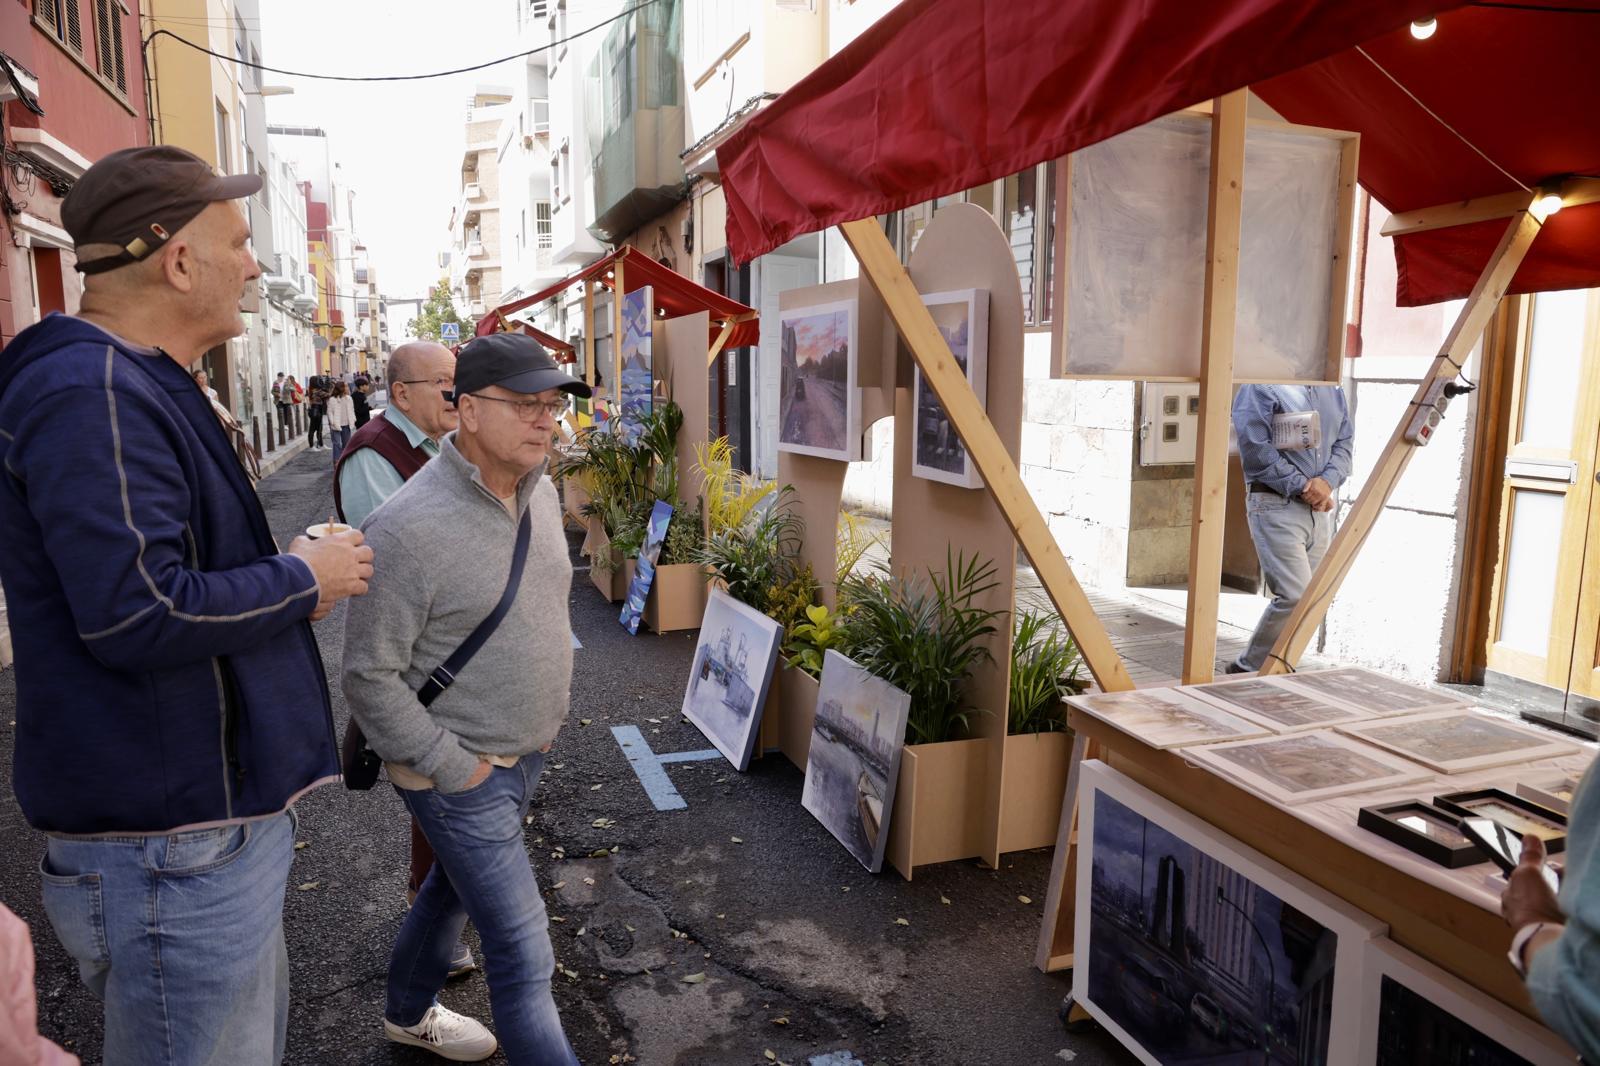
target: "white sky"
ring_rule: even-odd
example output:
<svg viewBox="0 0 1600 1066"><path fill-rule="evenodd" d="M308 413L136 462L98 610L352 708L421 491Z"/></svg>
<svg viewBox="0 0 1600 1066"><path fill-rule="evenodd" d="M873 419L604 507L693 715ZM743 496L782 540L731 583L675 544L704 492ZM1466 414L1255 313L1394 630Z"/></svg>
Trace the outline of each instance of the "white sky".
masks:
<svg viewBox="0 0 1600 1066"><path fill-rule="evenodd" d="M511 84L516 64L503 64L474 73L421 81L367 83L331 82L262 73L263 84L293 86L296 94L266 99L270 124L320 126L328 133L333 155L356 194L355 230L367 247L382 293L389 297L422 297L441 274L436 256L449 247L448 221L458 196L467 104L477 84ZM420 73L476 64L517 50L511 0L459 0L442 8L435 0L261 0L262 64L312 73L375 75ZM397 341L416 307L404 305L390 307L390 334Z"/></svg>

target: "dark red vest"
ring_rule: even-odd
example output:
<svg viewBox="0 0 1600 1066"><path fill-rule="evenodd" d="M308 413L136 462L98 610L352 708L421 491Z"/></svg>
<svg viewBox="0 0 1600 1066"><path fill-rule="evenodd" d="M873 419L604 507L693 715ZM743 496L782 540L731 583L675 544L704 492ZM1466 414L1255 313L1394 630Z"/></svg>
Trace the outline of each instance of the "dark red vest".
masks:
<svg viewBox="0 0 1600 1066"><path fill-rule="evenodd" d="M345 462L357 451L364 448L372 448L397 471L403 480L409 480L432 457L420 447L413 447L404 432L380 414L355 431L336 464L334 482L334 498L340 521L345 521L339 484L339 475Z"/></svg>

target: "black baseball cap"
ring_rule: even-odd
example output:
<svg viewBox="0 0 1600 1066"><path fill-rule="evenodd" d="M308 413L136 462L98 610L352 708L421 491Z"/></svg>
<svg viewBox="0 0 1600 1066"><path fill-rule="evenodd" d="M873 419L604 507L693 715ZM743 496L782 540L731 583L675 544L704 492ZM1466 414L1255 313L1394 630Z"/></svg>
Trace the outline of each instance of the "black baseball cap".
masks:
<svg viewBox="0 0 1600 1066"><path fill-rule="evenodd" d="M534 394L551 389L559 389L584 399L592 394L590 387L559 368L546 348L530 335L512 332L501 332L470 339L461 347L456 362L454 395L458 397L495 385L523 394Z"/></svg>
<svg viewBox="0 0 1600 1066"><path fill-rule="evenodd" d="M130 147L109 154L90 167L74 185L60 208L63 225L74 240L79 272L89 274L104 272L148 257L213 202L249 197L263 188L260 175L218 176L202 158L173 145Z"/></svg>

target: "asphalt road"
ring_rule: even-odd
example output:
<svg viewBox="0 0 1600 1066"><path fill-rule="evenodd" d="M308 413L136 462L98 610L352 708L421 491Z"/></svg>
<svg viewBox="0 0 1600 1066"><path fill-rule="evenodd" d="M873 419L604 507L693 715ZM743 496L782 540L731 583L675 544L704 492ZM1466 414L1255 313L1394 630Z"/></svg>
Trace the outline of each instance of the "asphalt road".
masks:
<svg viewBox="0 0 1600 1066"><path fill-rule="evenodd" d="M721 760L673 764L668 772L687 809L657 812L609 729L634 724L655 752L698 751L711 745L678 715L693 650L693 634L628 636L580 570L573 587L572 616L579 639L571 719L550 758L526 837L548 903L559 963L555 994L568 1032L584 1063L638 1062L647 1066L766 1066L770 1061L824 1065L1012 1066L1133 1062L1103 1034L1067 1035L1054 1013L1069 984L1064 975L1042 975L1031 964L1051 855L1047 850L1008 856L1000 871L961 861L927 868L910 884L893 871L871 876L800 805L803 776L779 755L760 759L743 775ZM366 794L325 787L300 802L302 842L289 879L286 915L293 989L286 1061L294 1066L438 1063L427 1053L388 1044L381 1034L386 957L403 912L409 824L393 791L382 785ZM0 898L34 929L42 1032L98 1063L100 1011L41 915L36 867L40 846L5 786L0 793ZM259 487L279 543L329 512L328 452L299 456ZM441 998L448 1006L490 1021L485 980L477 973L451 985ZM15 700L13 672L0 673L0 769L9 779ZM326 660L334 670L342 655L343 609L315 627ZM333 704L341 730L346 711L335 683Z"/></svg>

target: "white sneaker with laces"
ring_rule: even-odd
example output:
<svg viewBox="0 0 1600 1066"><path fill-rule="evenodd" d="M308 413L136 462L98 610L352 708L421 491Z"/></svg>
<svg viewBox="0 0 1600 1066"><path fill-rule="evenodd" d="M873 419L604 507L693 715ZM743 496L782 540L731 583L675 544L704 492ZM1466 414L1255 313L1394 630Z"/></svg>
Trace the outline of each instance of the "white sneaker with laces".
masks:
<svg viewBox="0 0 1600 1066"><path fill-rule="evenodd" d="M387 1038L394 1042L426 1049L447 1060L461 1062L475 1062L490 1058L498 1048L497 1040L487 1028L477 1021L435 1003L416 1026L402 1027L385 1018L384 1028Z"/></svg>

